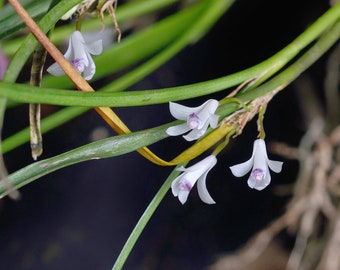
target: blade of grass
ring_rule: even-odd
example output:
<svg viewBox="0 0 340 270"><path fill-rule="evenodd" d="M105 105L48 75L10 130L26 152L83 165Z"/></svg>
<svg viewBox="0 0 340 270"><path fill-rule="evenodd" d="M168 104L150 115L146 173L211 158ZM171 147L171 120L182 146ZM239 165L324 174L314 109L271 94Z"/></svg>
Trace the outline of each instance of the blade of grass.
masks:
<svg viewBox="0 0 340 270"><path fill-rule="evenodd" d="M170 188L172 182L181 172L176 169L180 166L174 167L174 169L165 181L148 206L141 217L131 233L129 237L121 251L112 269L115 270L121 270L124 265L133 248L144 229L154 213L163 199ZM183 167L187 164L182 164Z"/></svg>
<svg viewBox="0 0 340 270"><path fill-rule="evenodd" d="M116 136L97 141L83 146L53 157L33 163L15 172L8 176L8 180L13 187L17 189L32 182L33 181L45 175L62 168L81 162L103 158L107 158L122 155L136 150L148 145L152 144L165 138L168 136L165 131L169 124L150 129L129 134ZM0 198L8 194L8 191L0 181Z"/></svg>

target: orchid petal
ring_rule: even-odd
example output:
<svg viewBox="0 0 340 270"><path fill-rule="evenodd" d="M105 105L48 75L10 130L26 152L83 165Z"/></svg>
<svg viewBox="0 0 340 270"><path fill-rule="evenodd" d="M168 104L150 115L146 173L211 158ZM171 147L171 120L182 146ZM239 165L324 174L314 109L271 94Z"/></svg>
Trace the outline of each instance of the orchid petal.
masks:
<svg viewBox="0 0 340 270"><path fill-rule="evenodd" d="M179 176L175 179L174 179L171 185L171 189L174 196L178 196L180 190L179 187L180 184L179 181L181 177L182 176Z"/></svg>
<svg viewBox="0 0 340 270"><path fill-rule="evenodd" d="M69 40L69 44L67 50L64 55L64 56L68 61L72 61L75 57L74 54L74 50L72 45L73 41L72 43L72 39L70 36Z"/></svg>
<svg viewBox="0 0 340 270"><path fill-rule="evenodd" d="M247 161L230 167L230 169L233 175L237 177L241 177L248 173L251 169L253 165L253 157L252 157Z"/></svg>
<svg viewBox="0 0 340 270"><path fill-rule="evenodd" d="M91 53L93 55L98 55L102 53L103 49L103 44L102 40L98 40L96 41L86 45L86 47L89 53Z"/></svg>
<svg viewBox="0 0 340 270"><path fill-rule="evenodd" d="M190 192L191 191L182 191L178 194L178 198L179 200L182 204L186 204L185 203L187 200L188 196Z"/></svg>
<svg viewBox="0 0 340 270"><path fill-rule="evenodd" d="M166 133L170 136L175 136L183 134L190 130L190 129L187 125L187 124L183 123L185 124L182 124L174 126L167 128Z"/></svg>
<svg viewBox="0 0 340 270"><path fill-rule="evenodd" d="M52 75L57 76L61 76L65 74L65 73L61 67L60 67L58 63L53 63L48 69L47 67L47 72L51 74ZM64 55L64 56L68 61L72 61L74 58L73 48L72 43L72 34L69 39L69 44L66 52Z"/></svg>
<svg viewBox="0 0 340 270"><path fill-rule="evenodd" d="M83 73L84 79L86 80L90 80L94 76L96 69L96 68L95 64L92 58L87 51L86 55L87 54L89 62L87 67L85 69Z"/></svg>
<svg viewBox="0 0 340 270"><path fill-rule="evenodd" d="M254 188L256 184L256 180L252 177L250 176L247 181L247 183L250 188Z"/></svg>
<svg viewBox="0 0 340 270"><path fill-rule="evenodd" d="M92 61L92 58L86 49L85 42L80 32L78 31L77 31L73 34L72 39L72 45L74 56L72 60L75 59L83 59L85 62L85 66L88 66L89 64L89 60L91 59Z"/></svg>
<svg viewBox="0 0 340 270"><path fill-rule="evenodd" d="M267 162L270 169L276 173L280 173L282 169L283 163L284 162L269 160L268 158Z"/></svg>
<svg viewBox="0 0 340 270"><path fill-rule="evenodd" d="M201 105L197 107L189 107L172 102L169 102L169 106L170 112L174 118L181 120L186 120L187 116L193 113L198 113L202 111L206 111L211 114L215 111L218 106L218 101L210 99Z"/></svg>
<svg viewBox="0 0 340 270"><path fill-rule="evenodd" d="M204 107L210 114L214 114L216 110L218 107L219 103L218 101L213 99L209 99L209 100L205 102L202 106L204 106Z"/></svg>
<svg viewBox="0 0 340 270"><path fill-rule="evenodd" d="M183 136L184 139L188 141L191 141L196 140L202 136L205 133L200 130L195 129L193 130L186 135Z"/></svg>
<svg viewBox="0 0 340 270"><path fill-rule="evenodd" d="M177 119L182 120L186 120L188 115L189 115L192 113L196 112L196 108L192 108L182 105L173 102L169 102L169 109L172 116Z"/></svg>
<svg viewBox="0 0 340 270"><path fill-rule="evenodd" d="M59 65L60 64L55 63L51 65L47 70L47 72L55 76L61 76L65 74L63 70Z"/></svg>
<svg viewBox="0 0 340 270"><path fill-rule="evenodd" d="M184 204L186 201L191 190L191 189L196 182L197 180L197 178L191 178L189 174L189 177L185 171L183 174L179 176L172 182L171 187L173 195L179 199L182 204Z"/></svg>
<svg viewBox="0 0 340 270"><path fill-rule="evenodd" d="M212 159L209 169L198 179L197 184L198 194L202 201L208 204L214 204L216 203L212 198L209 193L206 186L206 178L208 173L211 169L217 162L217 161L216 157L212 155L212 156L208 157Z"/></svg>
<svg viewBox="0 0 340 270"><path fill-rule="evenodd" d="M217 115L213 115L215 114L211 115L209 119L209 123L212 128L216 128L218 124L218 122L219 116Z"/></svg>
<svg viewBox="0 0 340 270"><path fill-rule="evenodd" d="M216 203L212 198L209 193L206 186L206 179L207 173L205 173L204 177L202 177L198 180L197 185L198 192L199 196L203 202L207 203L208 204L214 204Z"/></svg>
<svg viewBox="0 0 340 270"><path fill-rule="evenodd" d="M200 175L200 174L195 171L194 171L190 173L186 168L183 173L175 179L173 181L171 185L173 192L173 193L176 197L181 191L185 190L190 191L193 186L194 186Z"/></svg>
<svg viewBox="0 0 340 270"><path fill-rule="evenodd" d="M253 152L260 156L264 156L262 157L267 158L267 153L265 141L262 139L258 139L254 141Z"/></svg>

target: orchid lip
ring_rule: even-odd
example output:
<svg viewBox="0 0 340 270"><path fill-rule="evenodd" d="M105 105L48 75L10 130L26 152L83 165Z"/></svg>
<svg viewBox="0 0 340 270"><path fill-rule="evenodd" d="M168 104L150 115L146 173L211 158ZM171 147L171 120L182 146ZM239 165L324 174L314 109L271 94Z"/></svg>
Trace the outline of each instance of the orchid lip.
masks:
<svg viewBox="0 0 340 270"><path fill-rule="evenodd" d="M252 175L254 179L259 181L263 180L264 176L264 172L263 170L259 168L255 168L252 172Z"/></svg>
<svg viewBox="0 0 340 270"><path fill-rule="evenodd" d="M184 178L181 182L180 180L179 189L182 191L190 191L192 187L190 183L185 179Z"/></svg>
<svg viewBox="0 0 340 270"><path fill-rule="evenodd" d="M77 59L73 59L71 62L72 66L80 73L82 73L84 71L85 67L85 59L81 58L75 58Z"/></svg>
<svg viewBox="0 0 340 270"><path fill-rule="evenodd" d="M197 114L193 113L189 115L187 119L187 124L190 129L194 129L198 127L200 125L201 121Z"/></svg>

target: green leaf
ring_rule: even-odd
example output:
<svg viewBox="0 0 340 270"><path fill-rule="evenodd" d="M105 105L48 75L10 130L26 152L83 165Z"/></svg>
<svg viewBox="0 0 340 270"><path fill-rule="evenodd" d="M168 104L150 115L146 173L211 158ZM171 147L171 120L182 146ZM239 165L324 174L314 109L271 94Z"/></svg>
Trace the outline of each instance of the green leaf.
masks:
<svg viewBox="0 0 340 270"><path fill-rule="evenodd" d="M180 1L178 0L145 0L141 1L132 1L125 4L119 5L116 11L116 15L118 23L123 23L128 20L130 20L142 15L150 13L165 7L171 4ZM55 44L59 44L64 41L66 36L67 38L75 29L75 25L72 23L60 26L59 26L54 30L51 36L51 41ZM13 55L24 41L24 37L19 37L3 42L2 47L5 54L9 56ZM99 17L95 17L93 18L87 18L83 21L82 26L82 31L86 32L91 31L100 31L102 26ZM111 16L105 16L104 21L107 27L111 27L113 23ZM33 1L31 0L25 0L28 1ZM53 0L58 1L60 0Z"/></svg>
<svg viewBox="0 0 340 270"><path fill-rule="evenodd" d="M12 13L10 9L4 9L0 14L0 40L8 37L12 35L25 28L27 26L23 22L19 15L14 12ZM26 10L30 15L34 19L38 20L44 15L45 15L49 8L52 0L46 0L44 1L34 1L24 6Z"/></svg>
<svg viewBox="0 0 340 270"><path fill-rule="evenodd" d="M100 55L101 56L93 57L96 64L96 72L93 80L99 79L133 65L155 54L174 40L187 29L202 11L206 3L204 0L199 3L155 23L143 31L136 33L123 39L121 43L111 46ZM43 77L42 84L45 87L64 88L73 88L73 84L67 76L57 77L49 75Z"/></svg>
<svg viewBox="0 0 340 270"><path fill-rule="evenodd" d="M37 46L38 42L32 34L28 34L25 40L18 49L12 59L3 78L3 81L10 82L15 82L21 70L31 54ZM82 0L62 0L55 6L40 20L38 24L41 29L46 34L50 29L54 27L55 23L59 20L61 16L67 12L70 8Z"/></svg>
<svg viewBox="0 0 340 270"><path fill-rule="evenodd" d="M8 176L8 179L12 186L17 189L47 174L70 165L86 161L112 157L122 155L131 152L148 145L152 144L165 138L168 136L164 130L171 125L167 124L162 126L125 135L116 136L97 141L72 150L62 154L34 163L23 168ZM0 182L0 198L8 194L9 191L6 189L2 182Z"/></svg>
<svg viewBox="0 0 340 270"><path fill-rule="evenodd" d="M171 173L164 182L144 212L134 228L125 244L120 253L112 269L113 270L120 270L124 265L132 250L144 229L154 213L167 193L171 186L172 181L182 172L177 169L181 166L185 166L187 164L182 164L175 167Z"/></svg>

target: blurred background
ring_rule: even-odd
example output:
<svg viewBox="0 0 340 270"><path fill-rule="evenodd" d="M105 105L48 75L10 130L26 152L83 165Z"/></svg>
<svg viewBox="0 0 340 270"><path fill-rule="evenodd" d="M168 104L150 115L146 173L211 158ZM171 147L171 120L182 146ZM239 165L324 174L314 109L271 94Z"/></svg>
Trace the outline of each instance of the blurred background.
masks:
<svg viewBox="0 0 340 270"><path fill-rule="evenodd" d="M50 174L21 189L21 198L18 202L7 198L0 200L0 269L50 269L111 269L120 251L139 218L172 169L155 166L134 152L120 157L91 161L69 167ZM218 163L208 175L207 186L217 205L205 205L198 197L196 187L191 192L187 202L184 206L169 192L145 229L126 263L124 269L153 270L191 270L208 269L219 257L232 252L243 246L250 237L282 213L290 195L276 192L280 187L294 182L299 164L269 152L270 159L285 161L282 173L272 175L272 184L261 192L249 188L246 183L247 178L234 178L228 167L244 161L250 157L257 131L256 119L247 125L242 135L232 140L227 148L218 157ZM184 50L174 58L142 81L133 86L132 90L168 87L194 83L233 73L254 65L271 56L288 44L330 7L327 0L276 1L262 0L250 1L238 0L203 39ZM301 88L300 78L275 97L269 105L265 118L266 140L268 144L277 141L296 146L306 130L306 124L301 111L301 97L298 93ZM98 139L115 135L95 112L91 111L44 135L44 152L41 159L50 157ZM115 110L132 130L144 129L172 121L167 104L147 107L123 108ZM4 138L26 126L28 122L28 106L24 105L6 111L7 119L3 134ZM318 98L322 100L327 54L302 75L312 84ZM170 159L190 145L180 137L167 139L152 146L153 150L166 159ZM31 163L29 143L5 155L5 162L10 173ZM292 239L286 233L275 240L283 250L292 246ZM180 103L191 106L197 106L208 98L204 97ZM44 105L43 111L45 116L58 108ZM229 90L209 97L218 99L227 95ZM177 9L175 5L157 16L162 16ZM257 269L284 269L278 265L271 267ZM285 251L278 255L285 260ZM23 81L29 74L22 74Z"/></svg>

